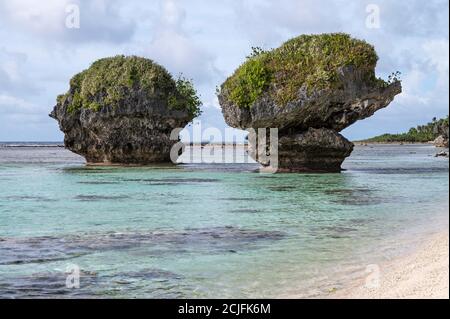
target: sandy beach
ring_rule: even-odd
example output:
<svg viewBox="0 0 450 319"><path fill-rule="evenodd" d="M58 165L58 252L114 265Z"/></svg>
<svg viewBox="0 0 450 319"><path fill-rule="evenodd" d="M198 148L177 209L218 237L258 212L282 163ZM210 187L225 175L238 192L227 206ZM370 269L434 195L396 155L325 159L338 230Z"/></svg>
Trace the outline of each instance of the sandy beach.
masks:
<svg viewBox="0 0 450 319"><path fill-rule="evenodd" d="M381 266L381 275L378 288L367 288L364 282L357 284L352 288L347 289L336 294L333 298L362 299L449 299L449 232L447 230L433 236L420 247L414 253Z"/></svg>

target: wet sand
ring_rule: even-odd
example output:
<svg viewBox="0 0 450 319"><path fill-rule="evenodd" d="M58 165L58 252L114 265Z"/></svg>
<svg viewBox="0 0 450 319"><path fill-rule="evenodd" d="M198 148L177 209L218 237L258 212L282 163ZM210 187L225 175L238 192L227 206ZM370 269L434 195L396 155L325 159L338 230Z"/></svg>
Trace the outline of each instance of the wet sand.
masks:
<svg viewBox="0 0 450 319"><path fill-rule="evenodd" d="M378 288L366 288L366 278L363 282L355 283L352 287L337 293L333 298L362 299L449 299L449 234L448 229L447 230L433 236L413 253L407 256L403 257L381 266L381 275Z"/></svg>

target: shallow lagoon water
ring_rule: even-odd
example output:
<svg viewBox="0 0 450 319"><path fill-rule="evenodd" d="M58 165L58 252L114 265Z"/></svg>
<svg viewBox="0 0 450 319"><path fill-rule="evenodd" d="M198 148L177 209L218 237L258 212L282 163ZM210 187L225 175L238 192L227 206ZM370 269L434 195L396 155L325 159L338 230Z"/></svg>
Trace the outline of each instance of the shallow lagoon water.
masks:
<svg viewBox="0 0 450 319"><path fill-rule="evenodd" d="M386 261L411 249L428 234L448 226L449 159L434 158L435 148L428 145L379 145L367 147L358 147L344 165L346 170L341 174L258 174L256 163L226 164L181 164L177 166L147 167L86 167L81 158L61 148L0 148L0 297L54 297L121 298L128 297L151 298L249 298L289 296L304 297L326 296L355 278L364 276L367 265ZM78 265L81 270L80 289L65 289L67 267ZM191 158L199 162L201 149L197 148ZM212 163L209 151L204 149L204 159ZM191 155L186 152L180 160L187 162ZM243 153L238 153L238 161L243 162Z"/></svg>

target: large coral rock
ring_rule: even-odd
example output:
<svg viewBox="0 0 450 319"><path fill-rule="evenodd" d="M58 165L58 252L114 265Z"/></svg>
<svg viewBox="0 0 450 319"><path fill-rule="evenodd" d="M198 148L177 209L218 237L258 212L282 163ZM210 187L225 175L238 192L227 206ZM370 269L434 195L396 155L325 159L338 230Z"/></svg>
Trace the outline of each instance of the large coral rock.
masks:
<svg viewBox="0 0 450 319"><path fill-rule="evenodd" d="M279 141L279 167L283 170L290 172L303 172L307 171L324 172L341 172L342 159L348 157L355 146L340 134L328 129L316 129L310 128L308 131L293 135L286 135L281 137Z"/></svg>
<svg viewBox="0 0 450 319"><path fill-rule="evenodd" d="M278 143L278 172L340 172L343 159L349 156L354 148L353 144L340 134L333 130L321 128L322 129L309 128L307 131L296 134L290 134L281 136ZM266 153L266 148L260 148L250 145L249 148L249 154L264 166L271 166L270 158Z"/></svg>
<svg viewBox="0 0 450 319"><path fill-rule="evenodd" d="M58 121L60 128L65 134L64 141L66 148L86 158L87 162L93 164L144 164L169 162L172 146L179 142L177 136L171 138L172 129L182 128L196 116L198 111L198 101L189 109L184 102L187 97L178 92L177 85L165 69L149 60L141 58L119 56L98 61L89 69L77 75L72 79L69 92L59 97L58 102L50 116ZM182 82L185 87L192 89L187 82Z"/></svg>
<svg viewBox="0 0 450 319"><path fill-rule="evenodd" d="M58 120L61 130L65 133L64 142L68 149L86 158L87 162L91 164L142 164L170 162L170 149L179 141L169 139L172 129L185 126L190 120L190 116L186 112L178 111L170 111L163 107L161 101L151 101L130 96L130 101L125 103L120 109L104 108L99 111L84 108L72 114L68 113L65 106L57 105L51 115ZM132 104L137 100L146 101L142 104Z"/></svg>
<svg viewBox="0 0 450 319"><path fill-rule="evenodd" d="M378 58L372 46L343 34L329 34L314 36L303 36L290 41L278 49L253 56L244 64L222 85L219 99L225 120L230 126L242 129L279 128L278 164L281 171L304 171L337 172L341 170L341 164L353 151L353 144L338 133L359 120L370 117L377 111L389 105L402 90L400 81L393 77L389 83L375 78L375 66ZM265 167L271 164L259 159L256 145L251 145L251 155ZM313 76L307 72L316 72L317 67L323 69ZM241 95L252 97L252 99L241 99ZM334 49L338 53L332 54Z"/></svg>

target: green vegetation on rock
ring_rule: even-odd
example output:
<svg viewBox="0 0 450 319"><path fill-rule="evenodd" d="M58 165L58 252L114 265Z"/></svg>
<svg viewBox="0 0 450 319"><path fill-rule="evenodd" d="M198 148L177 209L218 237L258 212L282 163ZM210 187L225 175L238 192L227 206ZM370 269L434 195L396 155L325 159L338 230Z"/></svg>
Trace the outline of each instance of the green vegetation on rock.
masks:
<svg viewBox="0 0 450 319"><path fill-rule="evenodd" d="M74 76L70 82L70 90L66 94L58 96L57 100L58 104L68 103L68 112L72 113L82 108L87 108L97 111L106 106L117 108L133 92L143 91L150 97L157 97L167 101L167 106L172 109L186 110L194 117L200 115L201 102L191 80L180 77L176 82L165 68L148 59L134 56L117 56L101 59L93 63L90 68Z"/></svg>
<svg viewBox="0 0 450 319"><path fill-rule="evenodd" d="M271 74L265 66L263 59L256 58L252 58L238 70L235 75L236 77L231 85L232 89L230 91L230 99L238 105L248 107L261 95L268 86L271 79Z"/></svg>
<svg viewBox="0 0 450 319"><path fill-rule="evenodd" d="M303 35L288 41L279 48L269 51L265 51L258 48L253 48L253 52L247 59L221 87L221 93L225 94L237 107L249 108L266 90L278 105L283 106L296 99L299 89L305 85L308 91L330 88L334 88L339 85L338 72L339 67L352 66L359 70L366 80L371 81L380 86L387 86L386 82L375 77L375 69L378 57L373 46L364 41L351 38L349 34L337 33L331 34Z"/></svg>
<svg viewBox="0 0 450 319"><path fill-rule="evenodd" d="M201 114L200 107L203 104L198 96L193 84L192 81L189 80L180 76L176 81L176 94L170 94L168 101L169 108L174 109L185 109L189 111L195 118Z"/></svg>
<svg viewBox="0 0 450 319"><path fill-rule="evenodd" d="M397 134L385 134L372 138L360 142L387 143L399 142L410 143L426 143L434 140L441 135L448 136L449 126L449 118L448 116L445 118L437 120L435 117L432 121L425 125L418 126L415 128L411 128L407 133Z"/></svg>

